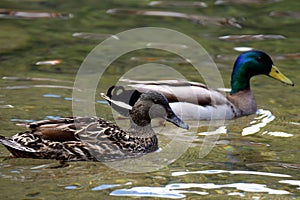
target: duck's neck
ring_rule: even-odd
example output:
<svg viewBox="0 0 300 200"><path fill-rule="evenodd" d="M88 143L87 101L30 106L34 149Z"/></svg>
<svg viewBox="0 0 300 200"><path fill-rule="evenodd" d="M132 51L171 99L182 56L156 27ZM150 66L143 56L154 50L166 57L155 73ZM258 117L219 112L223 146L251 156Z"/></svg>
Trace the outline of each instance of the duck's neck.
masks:
<svg viewBox="0 0 300 200"><path fill-rule="evenodd" d="M242 90L228 96L228 100L238 109L238 112L236 117L254 114L256 112L257 108L256 102L254 97L250 89L245 89L247 90Z"/></svg>
<svg viewBox="0 0 300 200"><path fill-rule="evenodd" d="M247 73L242 67L236 67L235 65L233 72L232 71L231 82L231 90L230 94L232 95L239 92L239 91L250 90L250 82L251 74Z"/></svg>
<svg viewBox="0 0 300 200"><path fill-rule="evenodd" d="M147 126L142 126L138 125L131 120L130 123L130 127L127 131L130 135L130 136L138 138L147 138L151 137L155 135L155 133L151 126L151 124L145 125Z"/></svg>
<svg viewBox="0 0 300 200"><path fill-rule="evenodd" d="M231 78L231 90L230 95L228 98L235 106L239 111L241 116L246 115L254 114L256 112L257 108L256 102L250 88L250 80L253 75L255 75L247 70L247 66L244 65L246 64L241 63L239 59L238 59L235 64L233 70Z"/></svg>
<svg viewBox="0 0 300 200"><path fill-rule="evenodd" d="M141 137L149 137L154 135L155 134L151 126L151 119L148 113L149 109L150 109L148 104L145 104L139 101L138 100L130 112L130 127L128 131L132 136Z"/></svg>

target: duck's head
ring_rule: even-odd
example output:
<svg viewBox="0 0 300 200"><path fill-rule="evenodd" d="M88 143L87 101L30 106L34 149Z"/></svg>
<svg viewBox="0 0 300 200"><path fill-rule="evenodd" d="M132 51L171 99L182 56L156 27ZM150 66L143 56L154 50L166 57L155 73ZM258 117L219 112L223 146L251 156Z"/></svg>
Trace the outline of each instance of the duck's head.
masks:
<svg viewBox="0 0 300 200"><path fill-rule="evenodd" d="M149 124L150 124L152 118L159 118L157 117L163 118L179 127L183 128L184 129L189 129L188 125L184 122L174 113L169 104L168 101L165 96L155 91L149 91L147 92L142 94L130 111L130 115L133 122L139 126L145 126Z"/></svg>
<svg viewBox="0 0 300 200"><path fill-rule="evenodd" d="M231 81L231 85L232 89L231 93L235 93L242 90L249 89L251 85L249 84L250 78L256 75L266 75L289 85L294 85L293 82L280 72L278 68L274 65L272 60L269 55L262 51L254 50L246 52L239 55L239 56L235 62L232 74Z"/></svg>

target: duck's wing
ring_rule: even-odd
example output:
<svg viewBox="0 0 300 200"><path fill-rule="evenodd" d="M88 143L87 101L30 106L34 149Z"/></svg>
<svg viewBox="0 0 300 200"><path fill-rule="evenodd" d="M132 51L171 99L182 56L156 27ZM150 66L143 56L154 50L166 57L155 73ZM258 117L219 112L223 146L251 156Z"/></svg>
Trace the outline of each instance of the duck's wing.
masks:
<svg viewBox="0 0 300 200"><path fill-rule="evenodd" d="M30 129L31 129L31 133L34 135L39 135L43 139L54 141L58 141L62 142L67 141L74 141L79 140L77 133L78 131L87 127L92 123L98 122L96 118L86 117L80 117L76 118L70 117L65 117L67 118L63 118L52 120L44 120L33 122L26 126Z"/></svg>
<svg viewBox="0 0 300 200"><path fill-rule="evenodd" d="M107 149L102 147L106 147L111 143L112 147L116 148L117 145L108 137L111 131L117 129L117 126L112 123L101 118L91 117L68 117L55 120L43 120L30 123L27 127L32 130L19 133L10 137L6 137L0 136L0 142L16 157L35 158L52 159L73 161L78 160L97 160L94 155L95 149L100 150L99 153L107 153ZM102 144L97 146L92 144L96 142L101 143L100 137L107 145Z"/></svg>
<svg viewBox="0 0 300 200"><path fill-rule="evenodd" d="M123 81L129 82L129 86L135 89L140 92L145 92L149 90L153 90L161 93L166 96L170 103L175 102L184 102L191 103L203 106L214 105L223 105L227 103L227 98L221 93L215 90L209 88L205 85L201 83L176 80L151 81L140 81L124 79Z"/></svg>

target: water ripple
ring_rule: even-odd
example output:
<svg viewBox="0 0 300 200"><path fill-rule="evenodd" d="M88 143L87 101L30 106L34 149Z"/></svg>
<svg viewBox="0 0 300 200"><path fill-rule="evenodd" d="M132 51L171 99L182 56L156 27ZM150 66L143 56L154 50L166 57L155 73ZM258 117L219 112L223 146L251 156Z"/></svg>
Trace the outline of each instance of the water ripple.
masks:
<svg viewBox="0 0 300 200"><path fill-rule="evenodd" d="M249 124L251 124L250 126L243 129L242 134L244 136L253 134L257 133L260 129L264 127L269 123L275 119L275 116L268 110L259 109L257 112L258 116L254 118L254 120Z"/></svg>
<svg viewBox="0 0 300 200"><path fill-rule="evenodd" d="M237 170L233 171L223 170L204 170L202 171L192 171L178 172L174 172L173 171L172 176L180 176L190 174L218 174L222 173L239 174L257 175L267 176L278 177L291 177L290 175L284 174L273 173L267 172L249 171L241 171Z"/></svg>
<svg viewBox="0 0 300 200"><path fill-rule="evenodd" d="M56 94L52 94L48 93L50 94L43 94L43 97L56 98L61 98L61 96Z"/></svg>
<svg viewBox="0 0 300 200"><path fill-rule="evenodd" d="M295 135L283 132L268 132L266 131L262 134L266 134L267 133L269 135L277 137L291 137Z"/></svg>
<svg viewBox="0 0 300 200"><path fill-rule="evenodd" d="M226 187L226 194L229 196L236 196L245 197L245 192L262 193L274 194L281 195L290 194L290 192L285 190L269 188L266 184L250 183L238 182L236 183L223 184L207 183L176 183L168 184L164 186L160 187L154 187L144 186L134 187L127 189L117 189L110 193L110 195L115 196L147 197L165 198L176 199L186 198L186 194L210 195L209 190L218 190ZM241 171L237 170L233 171L221 170L204 170L202 171L193 171L173 172L171 176L180 176L190 174L218 174L225 173L236 174L257 175L275 177L291 177L291 175L274 173L254 171ZM293 185L300 185L300 181L292 180L281 180L280 183L285 183ZM196 188L201 190L195 190Z"/></svg>
<svg viewBox="0 0 300 200"><path fill-rule="evenodd" d="M97 186L93 188L92 187L92 191L104 190L107 189L117 187L121 185L119 184L104 184Z"/></svg>
<svg viewBox="0 0 300 200"><path fill-rule="evenodd" d="M181 191L171 190L165 187L134 187L130 189L122 189L116 190L110 193L110 195L115 196L123 196L142 197L151 197L168 198L175 199L184 198L187 196L179 192Z"/></svg>
<svg viewBox="0 0 300 200"><path fill-rule="evenodd" d="M166 186L166 188L173 189L183 189L194 188L211 189L230 188L234 188L242 191L249 192L266 192L270 194L289 194L289 192L284 190L279 190L273 189L266 187L267 186L263 184L249 183L236 183L220 185L212 183L203 183L205 184L199 183L180 183L178 184L171 184Z"/></svg>
<svg viewBox="0 0 300 200"><path fill-rule="evenodd" d="M281 183L286 183L286 184L299 186L297 189L300 190L300 184L300 180L282 180L278 182Z"/></svg>
<svg viewBox="0 0 300 200"><path fill-rule="evenodd" d="M220 185L212 183L175 183L173 184L169 184L164 187L135 187L128 189L121 189L115 190L109 194L115 196L120 196L143 197L152 197L165 198L178 199L187 197L184 193L190 193L202 195L208 195L207 190L212 189L231 188L245 192L261 192L271 194L289 194L291 193L285 190L280 190L269 188L265 184L247 183L242 183L220 184ZM235 195L244 196L244 194L239 192L228 192L227 195ZM185 189L189 189L191 188L198 188L206 190L202 191L184 190Z"/></svg>

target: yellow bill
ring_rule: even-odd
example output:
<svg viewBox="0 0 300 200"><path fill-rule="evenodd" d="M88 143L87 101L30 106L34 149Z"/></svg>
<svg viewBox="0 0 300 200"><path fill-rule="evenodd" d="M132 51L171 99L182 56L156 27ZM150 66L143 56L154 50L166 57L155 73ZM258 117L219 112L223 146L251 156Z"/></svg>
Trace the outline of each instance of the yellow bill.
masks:
<svg viewBox="0 0 300 200"><path fill-rule="evenodd" d="M273 65L269 74L269 76L273 78L289 85L294 86L294 83L288 78L283 74L281 73L277 67Z"/></svg>

